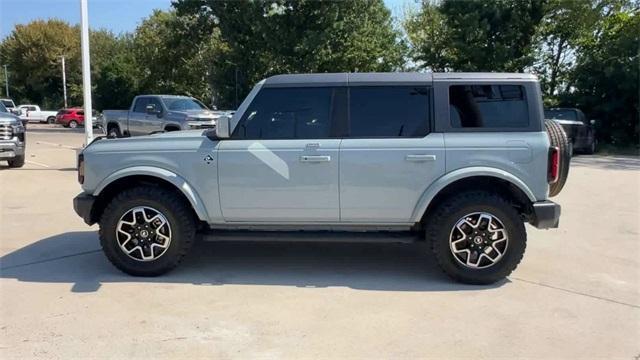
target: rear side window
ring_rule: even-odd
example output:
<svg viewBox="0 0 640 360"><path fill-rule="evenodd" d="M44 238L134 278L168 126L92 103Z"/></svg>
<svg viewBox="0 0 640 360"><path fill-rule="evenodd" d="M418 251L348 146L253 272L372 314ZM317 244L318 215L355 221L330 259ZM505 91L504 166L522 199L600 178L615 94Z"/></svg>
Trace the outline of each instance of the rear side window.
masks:
<svg viewBox="0 0 640 360"><path fill-rule="evenodd" d="M316 88L266 88L261 90L244 114L235 129L232 137L239 139L315 139L331 137L331 114L339 92L337 88L323 87Z"/></svg>
<svg viewBox="0 0 640 360"><path fill-rule="evenodd" d="M140 113L146 113L146 107L149 103L150 98L138 98L136 101L133 111L133 112Z"/></svg>
<svg viewBox="0 0 640 360"><path fill-rule="evenodd" d="M422 137L427 135L429 128L429 93L430 89L426 87L404 86L380 86L376 87L350 87L350 106L349 137Z"/></svg>
<svg viewBox="0 0 640 360"><path fill-rule="evenodd" d="M519 85L452 85L449 89L450 119L452 128L525 128L529 126L529 119L528 110L524 87Z"/></svg>

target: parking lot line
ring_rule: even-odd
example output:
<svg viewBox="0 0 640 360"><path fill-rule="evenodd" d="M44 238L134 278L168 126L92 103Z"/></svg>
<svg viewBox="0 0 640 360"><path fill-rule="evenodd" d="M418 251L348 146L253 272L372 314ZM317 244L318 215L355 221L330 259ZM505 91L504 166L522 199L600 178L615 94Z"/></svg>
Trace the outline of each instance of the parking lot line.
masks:
<svg viewBox="0 0 640 360"><path fill-rule="evenodd" d="M29 164L30 164L36 165L48 168L50 168L50 166L42 163L37 162L33 161L28 160L24 161Z"/></svg>
<svg viewBox="0 0 640 360"><path fill-rule="evenodd" d="M75 147L74 147L66 145L54 143L49 142L45 141L36 141L37 144L41 144L53 146L62 147L68 149L75 150L79 148Z"/></svg>

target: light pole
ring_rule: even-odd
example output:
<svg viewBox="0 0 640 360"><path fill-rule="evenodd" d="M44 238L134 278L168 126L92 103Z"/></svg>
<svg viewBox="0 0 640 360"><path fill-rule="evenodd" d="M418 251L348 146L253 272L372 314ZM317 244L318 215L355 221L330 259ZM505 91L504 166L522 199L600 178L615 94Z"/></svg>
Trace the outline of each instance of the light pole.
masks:
<svg viewBox="0 0 640 360"><path fill-rule="evenodd" d="M86 141L87 146L93 139L92 109L91 94L90 60L88 13L87 0L80 0L81 10L81 40L82 62L83 91L84 107L84 121Z"/></svg>
<svg viewBox="0 0 640 360"><path fill-rule="evenodd" d="M64 104L64 108L66 108L68 107L67 102L67 97L66 80L65 61L65 57L61 55L62 75L63 90Z"/></svg>
<svg viewBox="0 0 640 360"><path fill-rule="evenodd" d="M9 92L8 75L7 65L5 63L4 67L5 83L5 89L6 97L8 98L10 97Z"/></svg>

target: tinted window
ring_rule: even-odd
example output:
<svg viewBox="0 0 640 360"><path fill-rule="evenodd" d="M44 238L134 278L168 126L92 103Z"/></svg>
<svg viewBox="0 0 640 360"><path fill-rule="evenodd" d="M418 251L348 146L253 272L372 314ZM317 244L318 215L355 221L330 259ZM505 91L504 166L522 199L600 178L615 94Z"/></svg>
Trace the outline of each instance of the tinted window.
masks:
<svg viewBox="0 0 640 360"><path fill-rule="evenodd" d="M194 99L188 98L174 98L167 97L163 98L168 110L176 111L183 110L199 110L208 109L205 105L198 101Z"/></svg>
<svg viewBox="0 0 640 360"><path fill-rule="evenodd" d="M140 113L145 113L146 111L146 106L149 102L150 99L148 98L138 98L136 101L133 111L133 112Z"/></svg>
<svg viewBox="0 0 640 360"><path fill-rule="evenodd" d="M566 120L570 120L574 121L578 120L576 111L570 110L545 110L544 112L545 116L545 119Z"/></svg>
<svg viewBox="0 0 640 360"><path fill-rule="evenodd" d="M240 120L234 131L233 138L248 139L304 139L327 138L331 135L331 113L336 91L332 88L267 88L260 91Z"/></svg>
<svg viewBox="0 0 640 360"><path fill-rule="evenodd" d="M151 98L147 99L149 100L147 105L151 104L155 105L155 107L156 111L161 112L162 110L162 106L159 99L157 98ZM146 112L146 105L144 110L143 108L143 111Z"/></svg>
<svg viewBox="0 0 640 360"><path fill-rule="evenodd" d="M456 128L521 128L529 126L529 119L524 87L517 85L456 85L449 88L450 113L451 125Z"/></svg>
<svg viewBox="0 0 640 360"><path fill-rule="evenodd" d="M387 87L350 87L350 137L419 137L424 136L428 133L429 117L429 89L425 87L399 86L391 86Z"/></svg>

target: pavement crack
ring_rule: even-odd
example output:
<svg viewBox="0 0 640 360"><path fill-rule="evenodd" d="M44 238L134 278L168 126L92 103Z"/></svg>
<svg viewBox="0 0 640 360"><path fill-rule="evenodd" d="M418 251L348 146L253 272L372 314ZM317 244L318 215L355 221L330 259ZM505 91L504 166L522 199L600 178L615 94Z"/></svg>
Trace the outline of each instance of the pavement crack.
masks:
<svg viewBox="0 0 640 360"><path fill-rule="evenodd" d="M55 257L36 261L4 267L0 267L0 271L3 271L11 269L17 268L44 263L58 260L73 257L91 254L96 253L102 251L99 249L92 250L73 254L72 254Z"/></svg>
<svg viewBox="0 0 640 360"><path fill-rule="evenodd" d="M540 286L557 290L576 295L579 295L595 299L617 304L626 306L638 309L640 309L640 305L633 304L615 300L608 298L598 296L573 290L538 282L524 279L515 277L510 277L511 280L515 280L523 282L534 285Z"/></svg>

